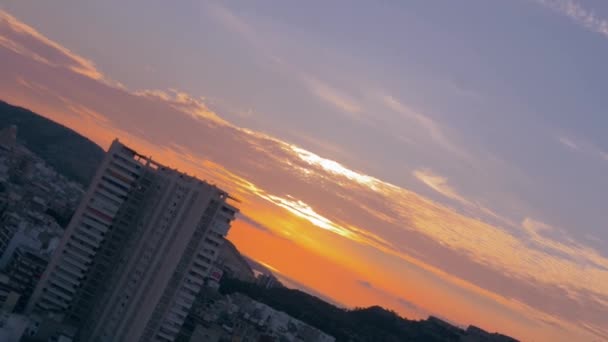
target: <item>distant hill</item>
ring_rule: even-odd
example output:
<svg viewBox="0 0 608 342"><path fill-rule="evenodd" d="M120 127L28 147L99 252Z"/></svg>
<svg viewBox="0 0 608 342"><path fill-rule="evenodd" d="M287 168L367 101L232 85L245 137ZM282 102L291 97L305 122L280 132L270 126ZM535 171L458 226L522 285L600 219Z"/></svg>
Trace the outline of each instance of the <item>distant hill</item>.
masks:
<svg viewBox="0 0 608 342"><path fill-rule="evenodd" d="M257 261L244 255L243 256L243 257L247 262L249 266L253 271L261 273L266 275L270 275L275 276L273 272L267 267L263 265Z"/></svg>
<svg viewBox="0 0 608 342"><path fill-rule="evenodd" d="M430 317L426 320L417 321L404 319L394 312L390 311L378 306L349 310L337 307L318 298L301 291L280 287L267 289L255 284L245 283L234 279L222 278L220 292L224 294L241 293L315 327L335 337L337 341L368 342L397 342L406 341L443 342L448 341L471 342L516 342L516 340L504 335L488 332L472 326L465 330L435 317Z"/></svg>
<svg viewBox="0 0 608 342"><path fill-rule="evenodd" d="M0 129L13 125L18 126L18 141L30 150L42 158L58 172L62 174L67 178L87 186L94 175L95 171L103 158L104 150L100 147L85 137L66 127L35 113L23 108L11 105L0 100Z"/></svg>

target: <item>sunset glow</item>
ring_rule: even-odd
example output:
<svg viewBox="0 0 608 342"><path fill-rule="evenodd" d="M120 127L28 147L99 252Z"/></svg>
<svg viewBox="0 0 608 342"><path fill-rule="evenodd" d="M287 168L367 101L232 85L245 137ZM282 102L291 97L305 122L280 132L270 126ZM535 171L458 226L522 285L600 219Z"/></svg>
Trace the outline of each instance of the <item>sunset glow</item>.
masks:
<svg viewBox="0 0 608 342"><path fill-rule="evenodd" d="M532 114L510 117L512 111L489 113L486 107L499 108L506 102L521 110L540 111L534 101L498 92L489 94L458 88L469 80L461 75L448 82L439 79L440 66L424 67L424 58L417 59L415 46L397 55L412 62L411 83L399 86L384 69L371 67L367 77L358 82L356 72L369 66L349 52L335 68L324 81L323 72L274 45L295 43L269 27L284 25L254 11L238 10L220 2L209 5L193 5L191 24L158 32L158 50L178 48L182 31L213 32L214 38L200 33L193 42L210 41L203 51L164 56L176 64L200 57L201 71L173 66L150 65L149 70L168 68L184 77L184 91L151 71L147 78L138 74L152 61L130 61L133 74L105 71L127 51L105 51L105 46L79 42L55 21L48 24L31 22L39 16L30 5L8 2L0 8L0 99L29 109L76 130L106 149L115 137L161 162L221 186L237 199L241 213L227 237L245 254L271 269L284 282L349 308L381 305L415 320L435 315L464 326L471 324L529 341L588 341L608 339L608 259L605 206L606 143L553 137L566 130L550 117L541 120ZM608 8L596 14L573 1L531 1L518 5L547 20L550 28L563 21L606 45ZM311 44L303 22L296 22L292 38L305 46L292 49L315 49L329 63L337 52ZM248 63L259 88L235 89L246 77L240 74L242 63ZM270 105L257 97L276 103L276 117L251 119ZM195 90L196 81L225 92L224 98ZM436 114L450 111L450 101L472 105L448 118ZM235 67L216 79L214 65L230 62ZM457 134L469 121L479 125L480 134ZM313 103L287 119L292 102ZM417 82L436 91L415 90L418 71L429 73ZM330 22L326 29L345 40L341 31ZM225 50L230 61L219 60L214 49ZM569 209L580 225L574 225L564 217ZM572 112L589 104L567 104ZM574 113L566 122L585 121ZM348 49L359 43L348 40L341 48ZM277 79L268 84L258 72ZM418 26L417 15L403 14ZM315 116L309 113L325 110L330 114ZM380 57L391 63L394 56L387 54ZM520 156L528 147L537 153ZM589 113L588 122L602 119ZM239 57L240 45L248 54ZM523 149L517 139L527 139ZM149 81L151 90L140 85Z"/></svg>

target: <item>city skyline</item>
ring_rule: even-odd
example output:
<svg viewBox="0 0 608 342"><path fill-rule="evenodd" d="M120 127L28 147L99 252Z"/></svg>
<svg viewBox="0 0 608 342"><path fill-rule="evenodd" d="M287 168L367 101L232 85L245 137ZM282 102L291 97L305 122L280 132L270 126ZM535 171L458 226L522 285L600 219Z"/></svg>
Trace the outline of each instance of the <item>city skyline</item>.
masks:
<svg viewBox="0 0 608 342"><path fill-rule="evenodd" d="M538 0L488 5L475 0L440 11L416 1L404 6L363 4L346 14L337 3L317 13L313 4L298 9L261 3L258 9L237 2L190 4L163 13L164 5L151 3L143 14L130 6L124 10L141 26L127 28L132 22L111 11L113 4L77 5L64 14L56 4L45 11L24 3L0 1L0 56L4 62L0 93L5 101L28 108L75 129L106 149L115 136L158 160L215 183L242 201L242 213L228 236L241 251L267 265L292 286L310 289L348 307L381 304L413 319L435 314L462 325L469 323L527 340L561 340L607 338L608 266L604 210L608 143L605 138L604 98L596 91L606 77L593 66L608 52L606 28L608 8L596 1ZM66 23L89 28L86 35L65 28ZM171 51L153 51L156 44L167 44ZM370 31L370 20L388 19ZM153 26L165 15L168 25ZM109 31L126 32L122 40Z"/></svg>

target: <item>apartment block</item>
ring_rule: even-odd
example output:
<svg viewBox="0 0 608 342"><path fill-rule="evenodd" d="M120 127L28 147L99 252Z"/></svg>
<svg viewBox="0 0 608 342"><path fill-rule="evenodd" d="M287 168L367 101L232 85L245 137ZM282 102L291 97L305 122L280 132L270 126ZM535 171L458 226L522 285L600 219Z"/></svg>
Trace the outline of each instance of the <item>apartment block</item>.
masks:
<svg viewBox="0 0 608 342"><path fill-rule="evenodd" d="M28 311L48 314L61 322L79 327L79 341L173 341L185 319L213 264L237 211L229 202L230 198L227 193L213 185L160 164L124 145L118 141L114 141L81 202L39 283L28 305Z"/></svg>

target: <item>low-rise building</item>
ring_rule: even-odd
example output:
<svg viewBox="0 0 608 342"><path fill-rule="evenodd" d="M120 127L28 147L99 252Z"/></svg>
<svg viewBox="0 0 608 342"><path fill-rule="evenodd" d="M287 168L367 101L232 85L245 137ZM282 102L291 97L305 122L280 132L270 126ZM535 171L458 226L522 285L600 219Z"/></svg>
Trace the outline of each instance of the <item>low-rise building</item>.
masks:
<svg viewBox="0 0 608 342"><path fill-rule="evenodd" d="M39 249L36 249L25 246L19 246L14 252L5 270L7 274L11 274L9 283L11 288L15 291L20 294L20 298L16 307L17 312L24 310L26 305L46 267L49 260L48 255L42 254Z"/></svg>

